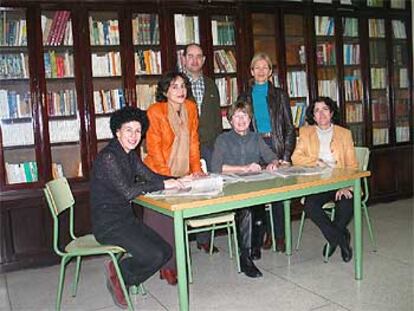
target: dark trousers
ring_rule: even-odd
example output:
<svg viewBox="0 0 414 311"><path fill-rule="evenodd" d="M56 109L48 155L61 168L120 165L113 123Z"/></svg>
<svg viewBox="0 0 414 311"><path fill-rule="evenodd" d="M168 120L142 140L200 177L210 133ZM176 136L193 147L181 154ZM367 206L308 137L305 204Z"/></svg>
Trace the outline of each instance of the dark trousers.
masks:
<svg viewBox="0 0 414 311"><path fill-rule="evenodd" d="M343 197L341 200L334 202L336 203L335 212L335 218L333 223L322 208L323 204L335 200L335 196L336 190L323 193L307 196L305 202L305 213L319 228L329 243L334 246L339 245L344 237L344 231L351 220L353 216L353 199L347 199Z"/></svg>
<svg viewBox="0 0 414 311"><path fill-rule="evenodd" d="M238 232L238 237L239 247L241 251L241 255L246 256L244 255L250 256L250 250L252 247L252 208L245 208L236 210L236 224Z"/></svg>
<svg viewBox="0 0 414 311"><path fill-rule="evenodd" d="M201 156L206 162L207 167L207 171L210 172L211 170L211 164L214 147L206 144L202 144L200 147L200 152ZM196 237L197 243L202 244L210 243L210 232L201 232L196 234Z"/></svg>
<svg viewBox="0 0 414 311"><path fill-rule="evenodd" d="M265 210L265 206L262 205L252 208L253 227L252 246L254 248L259 248L262 246L265 232L269 235L271 235L270 215ZM285 235L284 218L284 213L283 202L272 202L272 209L274 228L275 237L278 239L283 239Z"/></svg>
<svg viewBox="0 0 414 311"><path fill-rule="evenodd" d="M162 267L169 259L172 255L172 250L168 243L163 240L156 232L141 222L135 219L130 221L120 223L115 229L102 235L100 234L95 235L97 240L102 244L110 244L119 246L124 248L131 256L121 259L120 263L120 267L126 286L138 285L142 283L150 277Z"/></svg>

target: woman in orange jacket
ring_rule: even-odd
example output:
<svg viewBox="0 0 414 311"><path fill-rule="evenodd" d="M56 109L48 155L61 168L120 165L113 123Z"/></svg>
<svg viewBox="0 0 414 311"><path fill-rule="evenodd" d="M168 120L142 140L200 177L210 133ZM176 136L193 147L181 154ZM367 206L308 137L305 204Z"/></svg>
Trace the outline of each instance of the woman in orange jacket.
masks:
<svg viewBox="0 0 414 311"><path fill-rule="evenodd" d="M144 161L147 166L156 173L168 176L181 177L189 174L202 175L200 160L198 129L198 115L197 108L194 102L188 99L190 92L190 85L188 79L184 74L177 72L170 72L163 76L158 83L156 98L157 102L150 106L147 113L149 121L149 126L146 137L147 156ZM156 231L174 248L175 243L174 240L173 222L171 218L156 212L146 209L144 212L144 222ZM167 280L169 284L174 285L177 281L176 275L175 252L173 252L173 256L160 271L160 277Z"/></svg>

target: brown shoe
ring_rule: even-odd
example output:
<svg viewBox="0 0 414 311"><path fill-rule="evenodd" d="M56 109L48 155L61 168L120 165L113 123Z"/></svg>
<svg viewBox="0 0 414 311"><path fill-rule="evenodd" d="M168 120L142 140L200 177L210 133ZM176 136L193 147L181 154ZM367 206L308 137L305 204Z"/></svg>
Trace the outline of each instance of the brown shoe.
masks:
<svg viewBox="0 0 414 311"><path fill-rule="evenodd" d="M266 233L265 235L265 239L262 247L263 249L267 250L271 249L272 245L272 236Z"/></svg>
<svg viewBox="0 0 414 311"><path fill-rule="evenodd" d="M106 280L106 285L109 291L116 306L117 306L122 309L127 309L128 307L123 291L116 272L115 267L112 261L105 261L104 264L106 277L107 281Z"/></svg>
<svg viewBox="0 0 414 311"><path fill-rule="evenodd" d="M173 285L173 286L177 284L177 274L176 270L172 269L162 268L164 269L160 269L160 279L165 279L169 285Z"/></svg>
<svg viewBox="0 0 414 311"><path fill-rule="evenodd" d="M210 251L210 244L208 243L197 243L197 247L199 250L203 250L207 253L209 253ZM215 246L213 246L213 251L211 252L215 253L218 253L219 251L219 249Z"/></svg>
<svg viewBox="0 0 414 311"><path fill-rule="evenodd" d="M277 238L276 241L276 251L279 252L284 253L286 250L285 239L283 238Z"/></svg>

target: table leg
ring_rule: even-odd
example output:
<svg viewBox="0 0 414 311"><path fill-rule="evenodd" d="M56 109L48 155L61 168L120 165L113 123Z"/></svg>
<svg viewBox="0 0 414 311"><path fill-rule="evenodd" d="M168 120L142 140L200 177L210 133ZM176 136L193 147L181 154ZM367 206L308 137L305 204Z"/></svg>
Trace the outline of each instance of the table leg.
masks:
<svg viewBox="0 0 414 311"><path fill-rule="evenodd" d="M189 309L188 285L186 265L185 250L184 234L183 225L184 224L182 211L174 211L174 224L175 242L176 260L178 279L178 286L179 301L180 311L188 311Z"/></svg>
<svg viewBox="0 0 414 311"><path fill-rule="evenodd" d="M286 254L286 255L291 256L291 240L292 242L291 235L291 216L290 205L291 201L289 200L287 200L283 202L284 209L285 231Z"/></svg>
<svg viewBox="0 0 414 311"><path fill-rule="evenodd" d="M354 183L354 187L353 191L354 197L353 203L354 211L354 233L355 231L354 243L355 259L354 257L355 269L355 280L362 280L362 267L363 263L362 252L362 234L361 211L361 186L360 179L356 179Z"/></svg>

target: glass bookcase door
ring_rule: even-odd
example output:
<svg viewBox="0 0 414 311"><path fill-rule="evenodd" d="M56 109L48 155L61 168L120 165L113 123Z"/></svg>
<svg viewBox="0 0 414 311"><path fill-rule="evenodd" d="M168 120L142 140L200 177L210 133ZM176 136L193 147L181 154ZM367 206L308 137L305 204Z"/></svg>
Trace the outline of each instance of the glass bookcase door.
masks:
<svg viewBox="0 0 414 311"><path fill-rule="evenodd" d="M0 23L3 27L3 31L0 31L0 122L2 138L2 147L5 171L6 175L1 177L5 184L29 183L38 181L38 159L36 158L34 132L34 123L29 78L30 74L29 65L29 53L27 43L26 10L22 9L12 9L0 8Z"/></svg>
<svg viewBox="0 0 414 311"><path fill-rule="evenodd" d="M286 47L287 84L287 88L291 103L292 119L296 128L300 127L304 124L306 107L309 102L309 97L306 67L307 62L306 57L304 31L304 17L301 15L291 14L287 14L284 18L285 37Z"/></svg>
<svg viewBox="0 0 414 311"><path fill-rule="evenodd" d="M334 17L330 16L314 16L316 40L316 53L317 75L317 82L318 96L322 96L329 97L338 102L337 99L337 80L336 59L335 32Z"/></svg>
<svg viewBox="0 0 414 311"><path fill-rule="evenodd" d="M408 58L409 44L407 37L406 24L404 21L398 20L392 20L393 60L393 81L392 81L394 93L395 137L395 141L398 143L410 141L410 94L409 87L410 83Z"/></svg>
<svg viewBox="0 0 414 311"><path fill-rule="evenodd" d="M220 94L220 106L223 108L222 111L223 129L227 129L231 128L226 116L227 109L237 98L238 94L237 71L237 47L235 27L235 21L233 16L223 15L217 15L211 17L211 28L213 52L214 74L214 78Z"/></svg>
<svg viewBox="0 0 414 311"><path fill-rule="evenodd" d="M272 81L275 86L279 87L280 85L278 73L279 71L278 56L277 39L275 27L276 19L274 14L260 13L253 13L251 16L252 29L253 37L253 45L254 53L261 52L268 54L273 64L273 68Z"/></svg>
<svg viewBox="0 0 414 311"><path fill-rule="evenodd" d="M145 111L151 104L155 102L155 95L157 83L162 73L161 55L159 18L158 14L140 13L134 13L132 16L132 35L134 50L134 57L136 84L136 96L137 106Z"/></svg>
<svg viewBox="0 0 414 311"><path fill-rule="evenodd" d="M343 79L344 83L344 97L345 121L352 133L354 142L358 146L365 146L365 135L363 93L361 70L360 45L359 26L358 18L350 17L342 17L343 31L343 53L344 75Z"/></svg>
<svg viewBox="0 0 414 311"><path fill-rule="evenodd" d="M391 0L390 3L390 7L393 9L405 9L406 7L406 0Z"/></svg>
<svg viewBox="0 0 414 311"><path fill-rule="evenodd" d="M174 14L174 29L175 33L176 55L176 69L179 71L183 71L183 62L182 62L184 50L185 45L192 43L200 44L199 16L192 14Z"/></svg>
<svg viewBox="0 0 414 311"><path fill-rule="evenodd" d="M98 151L105 146L107 142L112 136L109 125L110 114L114 111L121 108L125 105L124 89L122 76L120 46L120 37L118 16L116 12L103 11L97 12L89 12L89 34L91 50L91 54L93 93L93 97L95 117L96 135L98 142Z"/></svg>
<svg viewBox="0 0 414 311"><path fill-rule="evenodd" d="M368 19L369 39L370 84L370 88L372 128L372 145L381 145L389 143L390 113L387 88L388 84L387 79L387 57L385 31L385 20L372 18L373 19Z"/></svg>
<svg viewBox="0 0 414 311"><path fill-rule="evenodd" d="M386 1L382 0L366 0L366 3L367 7L373 7L380 8L384 7L384 2Z"/></svg>
<svg viewBox="0 0 414 311"><path fill-rule="evenodd" d="M42 37L45 79L46 83L46 97L45 99L47 108L52 165L51 169L53 178L58 178L64 176L70 178L83 176L81 156L80 133L80 119L78 111L77 95L75 82L73 36L71 16L71 11L60 10L58 11L42 11L41 16Z"/></svg>

